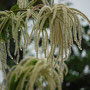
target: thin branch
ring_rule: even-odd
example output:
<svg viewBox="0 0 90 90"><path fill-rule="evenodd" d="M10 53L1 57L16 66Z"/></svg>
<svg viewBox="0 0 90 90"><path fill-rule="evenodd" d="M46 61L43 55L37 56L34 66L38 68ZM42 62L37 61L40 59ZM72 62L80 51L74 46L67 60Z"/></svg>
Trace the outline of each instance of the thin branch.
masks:
<svg viewBox="0 0 90 90"><path fill-rule="evenodd" d="M2 12L5 12L9 13L14 12L23 12L28 10L26 9L20 9L16 10L8 11L6 10ZM43 7L45 5L41 4L38 4L40 5L35 5L37 6L33 7L33 10L36 10Z"/></svg>
<svg viewBox="0 0 90 90"><path fill-rule="evenodd" d="M54 5L54 0L52 0L51 5L52 8Z"/></svg>

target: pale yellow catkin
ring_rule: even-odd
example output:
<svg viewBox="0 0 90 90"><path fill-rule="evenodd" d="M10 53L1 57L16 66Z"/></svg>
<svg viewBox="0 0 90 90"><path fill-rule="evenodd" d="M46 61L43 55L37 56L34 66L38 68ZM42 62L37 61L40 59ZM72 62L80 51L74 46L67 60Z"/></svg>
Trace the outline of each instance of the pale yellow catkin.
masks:
<svg viewBox="0 0 90 90"><path fill-rule="evenodd" d="M16 67L15 71L10 73L8 76L10 79L11 80L14 74L19 75L16 77L16 81L19 78L22 73L23 72L28 71L24 79L23 79L18 83L23 83L20 85L24 85L25 78L28 76L29 75L34 78L34 80L30 79L26 87L26 90L30 89L33 90L34 83L35 83L38 76L39 75L41 74L42 76L47 78L47 81L49 85L49 90L55 90L57 82L57 85L61 84L60 85L60 87L58 85L57 87L61 90L62 83L64 75L63 76L65 68L66 70L66 75L68 71L66 64L64 62L68 57L68 49L69 51L69 56L71 53L71 49L73 46L73 41L75 41L79 48L80 49L81 49L82 31L79 18L78 19L78 15L79 15L86 19L89 23L90 25L90 20L81 12L78 10L73 8L69 8L69 7L63 4L58 4L54 5L54 0L51 1L51 6L47 0L42 0L42 1L44 5L40 10L39 8L34 11L34 6L33 6L36 2L38 0L33 0L29 2L27 1L29 0L18 0L17 3L18 4L20 9L23 10L26 8L26 11L22 12L21 11L16 14L12 11L0 11L0 35L6 23L10 20L12 22L8 24L11 24L12 30L12 36L14 40L15 44L15 48L14 55L17 55L17 59L16 61L18 65L19 58L19 49L23 48L23 52L25 55L25 51L28 45L31 44L32 38L33 38L33 34L34 32L35 49L36 53L36 57L38 60L39 50L39 45L40 35L42 32L42 48L44 52L45 56L45 58L47 58L48 63L44 60L45 61L41 60L35 65L35 68L33 65L31 66L29 71L27 70L30 68L29 67L27 68L25 64L24 66L24 70L22 70L22 64L21 64ZM5 42L2 42L1 37L0 40L0 46L2 54L1 55L1 60L3 67L4 69L6 65L6 49ZM33 20L35 20L33 28L31 31L30 37L28 34L27 28L28 30L27 23L31 18L31 16ZM13 59L10 52L10 40L8 40L7 43L7 51L9 56ZM49 49L48 42L48 31L50 32L50 50L47 50L48 47ZM59 49L58 53L55 59L54 55L57 48ZM58 81L56 82L51 75L53 73L55 75L55 79ZM17 90L23 88L23 86L19 86L18 84L17 88ZM21 33L20 36L20 44L19 41L19 32ZM22 37L24 40L23 46L22 43ZM22 61L23 63L28 64L29 64L29 61L26 63L23 61ZM58 73L56 72L55 71L55 67L58 71ZM41 85L39 85L40 90L42 88ZM60 82L56 79L60 78ZM10 85L10 81L8 81L8 85ZM31 72L29 72L30 70L33 69ZM44 26L47 24L48 24L48 26ZM47 32L47 28L49 28L49 29ZM56 64L59 63L58 65ZM40 82L38 83L41 84ZM74 36L74 40L73 38ZM2 45L3 43L3 47ZM9 86L8 89L9 90ZM48 20L50 21L47 21ZM47 52L48 51L50 52Z"/></svg>
<svg viewBox="0 0 90 90"><path fill-rule="evenodd" d="M58 90L61 90L61 82L59 78L60 78L58 73L57 73L55 69L54 70L52 75L51 72L51 68L49 63L48 65L47 59L44 58L40 59L30 57L28 58L27 58L21 61L18 65L13 67L7 77L8 78L10 79L7 81L7 90L9 90L11 84L10 84L12 79L14 75L16 75L15 80L16 82L18 79L18 84L16 88L16 90L22 90L24 86L24 84L27 78L29 79L25 87L25 90L29 90L27 89L33 90L35 84L36 86L37 84L38 82L37 90L39 88L44 88L43 85L43 81L45 84L46 80L47 82L49 86L50 87L46 86L46 88L48 88L50 90L55 90L57 86ZM34 61L32 60L36 60L37 61L36 65L30 64L30 62ZM20 78L23 73L24 75L22 79L20 79ZM38 83L40 82L41 82L42 79L42 83ZM57 65L59 68L58 64Z"/></svg>
<svg viewBox="0 0 90 90"><path fill-rule="evenodd" d="M55 23L57 25L58 24L56 20L55 22L55 18L57 18L60 14L60 18L59 18L61 26L61 29L62 32L59 33L62 33L62 37L61 38L66 40L63 40L62 44L63 42L63 49L64 47L63 51L65 48L65 60L67 57L67 51L69 47L69 53L71 53L71 48L73 45L72 30L71 32L73 26L74 32L74 39L76 42L79 48L82 49L80 48L81 40L81 36L82 38L81 33L82 33L81 31L81 27L80 22L78 18L71 9L66 6L62 4L57 4L59 5L55 5L55 8L54 6L52 11L51 9L53 8L50 8L46 7L46 6L41 9L39 15L38 20L37 18L37 23L41 22L40 21L40 20L45 13L46 15L46 9L48 13L48 9L49 11L50 9L49 13L50 12L49 16L44 16L41 23L40 27L43 27L43 23L47 22L45 21L47 20L43 21L44 19L44 17L49 18L50 16L52 17L52 21L49 22L51 22L50 25L51 29L50 27L50 35L51 45L52 49L51 47L51 53L54 46L53 44L57 41L58 42L60 42L60 40L58 40L58 38L60 34L58 34L58 30L56 33L55 31L56 29L60 28L60 27L56 26L55 29L55 30L52 30L54 25L53 23ZM78 22L78 32L76 29L77 25ZM37 30L39 27L40 26L36 26ZM51 12L53 11L53 18ZM42 28L38 30L42 30L41 29L43 30L44 29ZM77 37L77 31L79 34ZM82 15L87 19L83 14L80 15ZM57 38L53 37L56 36L57 36ZM57 44L59 43L56 44L60 45L61 43ZM60 12L61 14L58 13ZM35 24L38 25L40 24ZM49 20L51 20L50 18ZM72 23L73 21L73 25Z"/></svg>

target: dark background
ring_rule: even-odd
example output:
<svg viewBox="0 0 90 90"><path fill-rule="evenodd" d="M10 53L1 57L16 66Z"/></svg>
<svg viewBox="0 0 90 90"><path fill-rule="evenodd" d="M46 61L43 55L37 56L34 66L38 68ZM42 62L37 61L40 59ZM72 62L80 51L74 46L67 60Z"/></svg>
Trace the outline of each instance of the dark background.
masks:
<svg viewBox="0 0 90 90"><path fill-rule="evenodd" d="M63 83L63 90L90 90L90 36L89 37L89 41L87 41L87 40L83 38L82 43L82 51L79 51L80 55L79 53L79 56L75 55L73 50L72 49L72 54L68 60L66 62L68 66L69 70L69 72L67 76L66 75ZM0 10L10 10L11 7L16 4L16 0L0 0ZM88 35L87 33L90 29L89 25L84 25L86 26L82 26L84 30L83 35ZM82 57L83 49L86 53L86 56ZM88 68L89 70L87 70L87 73L84 72L85 68ZM41 1L39 0L38 1L37 3L41 3Z"/></svg>

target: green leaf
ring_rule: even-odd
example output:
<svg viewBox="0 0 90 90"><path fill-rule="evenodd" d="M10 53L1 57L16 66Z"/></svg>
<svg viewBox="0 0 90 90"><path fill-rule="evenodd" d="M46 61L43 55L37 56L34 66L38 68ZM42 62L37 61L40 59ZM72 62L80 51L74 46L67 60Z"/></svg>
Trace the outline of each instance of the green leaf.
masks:
<svg viewBox="0 0 90 90"><path fill-rule="evenodd" d="M15 5L11 7L10 11L18 10L19 8L19 6L17 5Z"/></svg>
<svg viewBox="0 0 90 90"><path fill-rule="evenodd" d="M69 74L68 74L66 78L65 76L65 81L68 82L73 82L78 78L80 77L75 75Z"/></svg>
<svg viewBox="0 0 90 90"><path fill-rule="evenodd" d="M5 42L6 40L6 31L8 27L9 23L9 20L7 20L2 29L0 36Z"/></svg>
<svg viewBox="0 0 90 90"><path fill-rule="evenodd" d="M26 66L35 65L37 62L37 60L31 60L29 64Z"/></svg>
<svg viewBox="0 0 90 90"><path fill-rule="evenodd" d="M19 82L19 80L23 78L25 73L21 74L20 78L16 81L15 82L16 74L14 74L11 80L10 85L10 89L8 90L16 90L16 88Z"/></svg>
<svg viewBox="0 0 90 90"><path fill-rule="evenodd" d="M12 29L9 23L9 20L4 27L1 33L1 38L5 41L10 40L12 37ZM9 29L9 33L8 31L9 35L7 38L7 32L6 31L8 27Z"/></svg>
<svg viewBox="0 0 90 90"><path fill-rule="evenodd" d="M15 90L16 85L15 78L15 76L16 78L15 73L11 80L10 85L10 90Z"/></svg>

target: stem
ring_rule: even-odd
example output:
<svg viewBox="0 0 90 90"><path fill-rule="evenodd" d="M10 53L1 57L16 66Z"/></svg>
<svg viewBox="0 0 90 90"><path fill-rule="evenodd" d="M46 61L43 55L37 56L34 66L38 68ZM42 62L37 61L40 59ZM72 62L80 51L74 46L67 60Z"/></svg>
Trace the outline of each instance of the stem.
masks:
<svg viewBox="0 0 90 90"><path fill-rule="evenodd" d="M27 9L20 9L16 10L8 11L7 10L4 12L11 13L12 11L15 12L20 12L27 11ZM36 10L43 7L45 5L42 4L38 4L40 5L36 5L33 9L34 10Z"/></svg>
<svg viewBox="0 0 90 90"><path fill-rule="evenodd" d="M48 1L46 0L45 0L47 5L49 6L50 5Z"/></svg>
<svg viewBox="0 0 90 90"><path fill-rule="evenodd" d="M52 8L54 5L54 0L52 0L51 5Z"/></svg>

